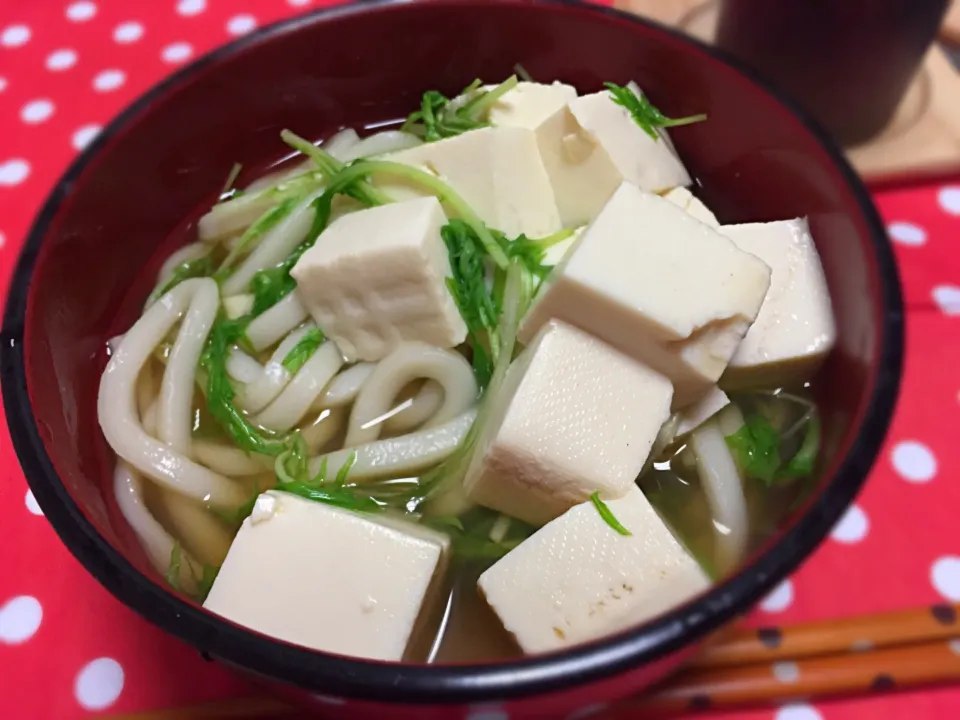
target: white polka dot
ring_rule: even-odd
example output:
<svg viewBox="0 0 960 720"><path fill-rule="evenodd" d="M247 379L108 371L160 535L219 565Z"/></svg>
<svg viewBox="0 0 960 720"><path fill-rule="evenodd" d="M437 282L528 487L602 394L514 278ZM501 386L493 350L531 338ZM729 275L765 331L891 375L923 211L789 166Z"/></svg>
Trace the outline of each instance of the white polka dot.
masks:
<svg viewBox="0 0 960 720"><path fill-rule="evenodd" d="M81 22L89 20L95 16L97 12L97 4L87 1L76 2L68 6L66 10L66 15L69 20L76 22Z"/></svg>
<svg viewBox="0 0 960 720"><path fill-rule="evenodd" d="M892 239L903 245L912 246L919 246L925 244L927 237L926 231L921 227L915 224L907 222L894 222L889 225L887 229Z"/></svg>
<svg viewBox="0 0 960 720"><path fill-rule="evenodd" d="M310 4L311 0L287 0L289 5L295 7L304 7Z"/></svg>
<svg viewBox="0 0 960 720"><path fill-rule="evenodd" d="M804 703L792 703L783 706L776 711L775 720L823 720L822 715L814 707Z"/></svg>
<svg viewBox="0 0 960 720"><path fill-rule="evenodd" d="M892 453L892 461L895 471L904 479L910 482L917 483L929 482L937 474L937 461L931 450L921 442L909 440L896 443Z"/></svg>
<svg viewBox="0 0 960 720"><path fill-rule="evenodd" d="M953 602L960 602L960 557L954 556L945 556L936 560L931 568L931 581L935 589L945 598Z"/></svg>
<svg viewBox="0 0 960 720"><path fill-rule="evenodd" d="M23 45L28 42L31 36L31 32L30 28L24 25L12 25L5 28L0 36L0 44L6 47L18 47Z"/></svg>
<svg viewBox="0 0 960 720"><path fill-rule="evenodd" d="M4 77L0 76L0 92L1 92L6 89L8 82Z"/></svg>
<svg viewBox="0 0 960 720"><path fill-rule="evenodd" d="M25 496L25 506L30 513L36 516L43 516L43 512L36 500L34 495L31 490L28 489Z"/></svg>
<svg viewBox="0 0 960 720"><path fill-rule="evenodd" d="M3 161L0 165L0 186L11 186L19 184L27 178L30 172L30 166L27 161L19 158Z"/></svg>
<svg viewBox="0 0 960 720"><path fill-rule="evenodd" d="M960 186L949 186L940 189L938 196L938 202L941 208L950 215L960 215Z"/></svg>
<svg viewBox="0 0 960 720"><path fill-rule="evenodd" d="M71 139L71 143L76 150L81 151L95 138L102 128L98 125L92 124L81 127L74 132Z"/></svg>
<svg viewBox="0 0 960 720"><path fill-rule="evenodd" d="M107 92L112 91L120 87L125 81L125 73L121 70L115 69L111 69L100 72L94 79L93 85L96 90L102 92Z"/></svg>
<svg viewBox="0 0 960 720"><path fill-rule="evenodd" d="M252 31L257 25L256 19L250 15L247 14L235 16L228 21L226 27L228 32L233 35L241 35Z"/></svg>
<svg viewBox="0 0 960 720"><path fill-rule="evenodd" d="M852 643L851 642L850 650L857 653L870 651L874 649L875 645L872 640L864 638L856 640Z"/></svg>
<svg viewBox="0 0 960 720"><path fill-rule="evenodd" d="M135 42L142 37L144 30L143 26L137 22L126 22L117 26L114 31L113 36L116 42L125 44Z"/></svg>
<svg viewBox="0 0 960 720"><path fill-rule="evenodd" d="M54 113L54 104L48 99L38 99L27 103L21 109L20 115L23 122L33 124L42 122L48 119Z"/></svg>
<svg viewBox="0 0 960 720"><path fill-rule="evenodd" d="M954 639L948 641L948 646L951 651L955 654L960 655L960 639Z"/></svg>
<svg viewBox="0 0 960 720"><path fill-rule="evenodd" d="M180 15L189 16L197 15L205 10L206 6L205 0L181 0L177 6L177 11Z"/></svg>
<svg viewBox="0 0 960 720"><path fill-rule="evenodd" d="M799 666L794 662L785 661L774 663L771 667L772 673L777 680L782 683L794 683L799 680L800 674Z"/></svg>
<svg viewBox="0 0 960 720"><path fill-rule="evenodd" d="M7 601L0 609L0 642L7 644L18 644L29 640L36 632L41 624L43 613L42 606L36 598L29 596L17 596Z"/></svg>
<svg viewBox="0 0 960 720"><path fill-rule="evenodd" d="M960 286L952 285L942 285L935 287L932 291L932 295L934 302L945 315L956 315L960 314Z"/></svg>
<svg viewBox="0 0 960 720"><path fill-rule="evenodd" d="M851 505L831 532L831 539L844 544L853 544L859 542L865 538L869 531L869 519L865 512L857 505Z"/></svg>
<svg viewBox="0 0 960 720"><path fill-rule="evenodd" d="M0 248L2 248L6 243L6 237L4 233L0 231Z"/></svg>
<svg viewBox="0 0 960 720"><path fill-rule="evenodd" d="M101 710L107 708L115 702L123 689L124 679L124 671L118 662L110 658L103 657L94 660L83 667L75 679L74 688L74 693L79 705L88 710Z"/></svg>
<svg viewBox="0 0 960 720"><path fill-rule="evenodd" d="M794 595L793 585L790 579L786 579L781 583L761 601L760 608L764 611L770 613L776 613L781 612L788 608L792 603Z"/></svg>
<svg viewBox="0 0 960 720"><path fill-rule="evenodd" d="M178 63L190 58L193 52L192 46L188 43L184 42L177 42L165 47L162 52L162 59L169 63Z"/></svg>
<svg viewBox="0 0 960 720"><path fill-rule="evenodd" d="M46 66L48 70L55 71L59 71L67 69L73 66L77 60L77 53L71 49L60 49L51 53L46 60Z"/></svg>

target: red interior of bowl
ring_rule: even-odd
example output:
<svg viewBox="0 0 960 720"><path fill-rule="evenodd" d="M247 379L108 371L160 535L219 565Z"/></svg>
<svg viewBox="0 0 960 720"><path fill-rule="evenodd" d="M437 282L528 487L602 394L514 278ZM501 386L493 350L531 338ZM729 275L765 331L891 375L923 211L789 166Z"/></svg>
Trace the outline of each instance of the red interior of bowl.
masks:
<svg viewBox="0 0 960 720"><path fill-rule="evenodd" d="M582 91L596 91L607 80L623 83L633 78L668 116L708 112L708 122L674 130L675 144L709 204L726 223L808 216L825 268L839 330L839 343L817 383L825 427L824 483L828 483L856 437L880 378L882 345L892 342L884 327L883 307L897 311L897 285L874 218L864 212L863 196L799 119L736 71L680 38L618 16L575 6L533 7L531 3L461 3L441 1L423 4L400 4L300 23L247 39L240 48L204 59L166 87L150 95L109 130L54 197L31 242L42 243L29 281L24 344L28 393L41 438L59 478L97 531L145 573L153 575L134 539L110 508L110 459L96 419L96 398L105 342L135 319L160 258L184 237L175 230L209 204L235 161L254 168L285 153L278 136L283 127L309 137L321 137L345 126L361 126L405 116L428 88L452 94L477 77L493 82L510 74L518 61L537 79L567 81Z"/></svg>

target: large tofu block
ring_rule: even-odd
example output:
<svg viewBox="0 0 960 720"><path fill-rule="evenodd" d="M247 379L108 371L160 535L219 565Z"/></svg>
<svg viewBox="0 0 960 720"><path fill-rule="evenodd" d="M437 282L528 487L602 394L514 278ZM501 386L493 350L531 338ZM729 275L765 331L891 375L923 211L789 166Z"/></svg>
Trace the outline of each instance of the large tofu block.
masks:
<svg viewBox="0 0 960 720"><path fill-rule="evenodd" d="M593 220L623 180L623 176L605 148L579 124L567 105L557 110L534 127L542 161L550 180L561 221L564 227L574 227L583 225Z"/></svg>
<svg viewBox="0 0 960 720"><path fill-rule="evenodd" d="M657 139L652 138L634 122L628 111L615 103L607 90L575 99L541 124L537 129L541 153L551 181L562 220L566 226L575 226L591 222L623 181L627 181L644 190L658 192L689 184L691 180L664 130Z"/></svg>
<svg viewBox="0 0 960 720"><path fill-rule="evenodd" d="M559 322L547 323L509 370L504 389L492 401L496 404L464 481L465 494L473 501L535 525L543 525L599 490L604 497L619 497L633 487L661 426L669 418L672 388L668 379L577 329Z"/></svg>
<svg viewBox="0 0 960 720"><path fill-rule="evenodd" d="M730 239L697 220L671 201L623 183L559 266L548 277L522 323L519 334L521 342L529 342L550 319L559 319L585 331L674 381L674 405L679 408L697 400L720 377L760 309L770 281L770 270L762 260L738 248Z"/></svg>
<svg viewBox="0 0 960 720"><path fill-rule="evenodd" d="M331 224L291 270L301 300L323 332L335 341L348 360L374 361L383 358L402 341L417 340L445 348L453 347L464 341L467 330L445 282L451 274L448 252L439 231L447 221L437 198L429 197L362 210L342 216Z"/></svg>
<svg viewBox="0 0 960 720"><path fill-rule="evenodd" d="M457 136L387 155L382 159L410 165L434 174L458 192L485 223L511 237L523 234L534 238L552 234L561 228L560 218L546 171L540 157L535 134L531 130L517 127L490 127L467 132ZM376 183L388 194L398 200L429 194L423 187L399 178L385 174L376 176Z"/></svg>
<svg viewBox="0 0 960 720"><path fill-rule="evenodd" d="M387 522L278 491L268 491L258 498L252 514L242 523L203 607L230 620L272 637L322 651L385 661L402 660L425 606L433 599L447 563L449 537L426 528L402 521Z"/></svg>
<svg viewBox="0 0 960 720"><path fill-rule="evenodd" d="M492 125L524 128L535 130L545 120L577 97L576 91L572 86L558 82L547 84L528 82L519 82L515 88L504 95L491 107L487 119Z"/></svg>
<svg viewBox="0 0 960 720"><path fill-rule="evenodd" d="M686 187L676 187L664 195L663 197L681 207L694 217L708 225L719 228L720 224L718 220L711 210L698 198L691 193Z"/></svg>
<svg viewBox="0 0 960 720"><path fill-rule="evenodd" d="M591 502L579 504L532 535L481 575L477 587L525 653L547 652L603 637L645 622L705 591L711 583L706 575L676 539L636 485L623 498L606 501L611 512L633 534L624 537L607 525Z"/></svg>
<svg viewBox="0 0 960 720"><path fill-rule="evenodd" d="M720 230L743 250L757 256L772 268L770 288L757 317L733 357L722 381L725 387L773 387L801 383L810 379L835 343L836 329L829 294L821 263L805 218L785 221L724 226Z"/></svg>
<svg viewBox="0 0 960 720"><path fill-rule="evenodd" d="M574 227L591 222L623 181L629 181L643 189L656 192L690 183L690 178L664 131L656 141L638 127L626 110L613 102L608 91L581 97L574 97L548 115L541 111L560 100L558 91L538 105L540 112L528 111L509 115L502 122L521 124L535 131L542 160L550 179L562 223L567 227ZM546 96L546 90L540 90L540 96Z"/></svg>
<svg viewBox="0 0 960 720"><path fill-rule="evenodd" d="M658 130L659 138L654 139L638 126L626 109L615 103L607 90L578 98L569 104L570 111L579 124L607 153L623 179L644 190L656 192L690 184L691 179L673 147L665 130Z"/></svg>

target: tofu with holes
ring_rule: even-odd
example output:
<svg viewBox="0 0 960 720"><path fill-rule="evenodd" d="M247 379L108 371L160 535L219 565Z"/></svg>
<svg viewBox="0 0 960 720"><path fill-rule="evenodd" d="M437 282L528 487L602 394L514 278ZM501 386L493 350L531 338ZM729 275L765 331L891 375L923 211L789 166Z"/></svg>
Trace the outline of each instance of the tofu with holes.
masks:
<svg viewBox="0 0 960 720"><path fill-rule="evenodd" d="M539 149L553 189L561 220L565 227L573 227L591 222L623 181L628 181L645 190L656 192L690 183L690 178L665 132L660 132L655 140L636 124L626 109L613 102L609 93L604 91L574 99L532 127L537 136Z"/></svg>
<svg viewBox="0 0 960 720"><path fill-rule="evenodd" d="M770 268L755 256L738 248L730 239L702 223L668 200L624 182L559 266L551 272L521 324L518 338L526 344L552 319L564 321L596 337L671 379L674 385L674 404L678 409L697 400L719 379L759 311L770 282Z"/></svg>
<svg viewBox="0 0 960 720"><path fill-rule="evenodd" d="M691 193L686 187L677 187L666 193L663 197L668 200L681 207L694 217L712 227L720 228L720 224L718 220L711 210L698 198Z"/></svg>
<svg viewBox="0 0 960 720"><path fill-rule="evenodd" d="M836 330L829 293L821 263L806 218L783 221L723 226L720 231L743 250L757 256L772 268L770 289L756 318L733 357L721 382L726 387L735 388L763 386L770 387L797 384L810 379L835 343Z"/></svg>
<svg viewBox="0 0 960 720"><path fill-rule="evenodd" d="M502 391L492 400L494 406L463 484L468 499L534 525L543 525L599 490L605 497L619 497L633 487L660 429L670 414L672 388L669 380L587 334L561 322L548 322L509 369Z"/></svg>
<svg viewBox="0 0 960 720"><path fill-rule="evenodd" d="M512 237L523 234L533 238L550 235L562 227L553 193L539 152L535 135L531 130L517 127L488 127L467 132L457 136L425 144L384 156L384 160L410 165L430 173L446 183L463 198L486 224ZM377 185L393 198L401 200L431 194L418 184L391 175L381 174L375 177Z"/></svg>
<svg viewBox="0 0 960 720"><path fill-rule="evenodd" d="M425 614L437 596L449 555L449 537L423 527L400 520L387 521L273 490L260 495L250 516L244 521L204 603L205 608L243 626L272 637L322 651L385 661L402 660Z"/></svg>
<svg viewBox="0 0 960 720"><path fill-rule="evenodd" d="M621 535L608 525L591 502L580 503L536 532L481 575L477 584L480 592L525 653L529 654L560 650L634 627L694 598L709 588L709 578L673 535L640 490L635 485L622 497L605 503L614 516L632 535Z"/></svg>
<svg viewBox="0 0 960 720"><path fill-rule="evenodd" d="M466 338L466 327L445 282L451 274L448 252L439 231L447 221L438 199L430 197L365 209L342 216L331 224L291 270L301 300L323 332L335 341L348 360L374 361L385 357L402 341L418 340L443 348L455 347Z"/></svg>

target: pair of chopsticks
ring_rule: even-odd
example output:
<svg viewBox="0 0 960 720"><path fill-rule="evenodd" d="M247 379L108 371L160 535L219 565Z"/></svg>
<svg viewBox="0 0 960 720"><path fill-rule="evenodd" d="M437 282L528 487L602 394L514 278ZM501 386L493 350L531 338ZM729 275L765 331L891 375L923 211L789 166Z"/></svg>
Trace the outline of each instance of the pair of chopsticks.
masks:
<svg viewBox="0 0 960 720"><path fill-rule="evenodd" d="M919 608L781 627L739 628L727 634L692 660L683 670L649 693L621 705L616 710L640 710L660 716L695 710L778 704L799 699L808 700L841 695L864 694L923 686L960 680L960 605L942 604Z"/></svg>
<svg viewBox="0 0 960 720"><path fill-rule="evenodd" d="M942 605L789 626L752 629L739 628L724 634L695 658L680 672L646 694L618 704L607 712L591 716L599 720L611 720L618 717L661 717L693 710L782 703L796 699L809 699L907 688L960 680L960 605ZM294 718L302 714L278 701L263 696L215 702L186 708L121 716L127 720L234 720L244 718Z"/></svg>

